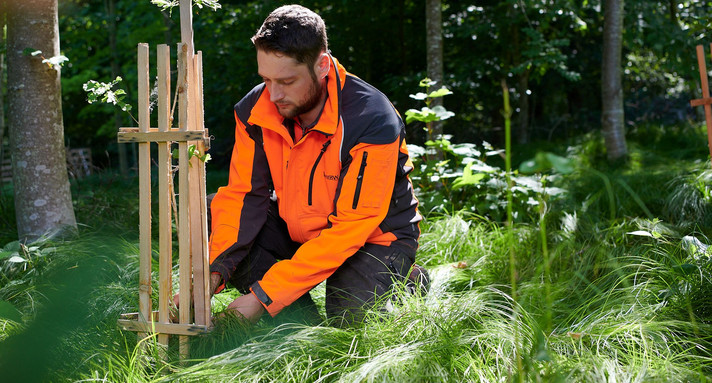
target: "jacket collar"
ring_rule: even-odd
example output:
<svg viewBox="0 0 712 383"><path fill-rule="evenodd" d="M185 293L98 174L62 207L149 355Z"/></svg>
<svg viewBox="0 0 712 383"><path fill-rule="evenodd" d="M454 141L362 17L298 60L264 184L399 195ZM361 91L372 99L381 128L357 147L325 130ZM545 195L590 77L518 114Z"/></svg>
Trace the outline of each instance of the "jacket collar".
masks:
<svg viewBox="0 0 712 383"><path fill-rule="evenodd" d="M330 62L330 68L327 77L327 98L323 109L318 118L317 122L312 129L316 130L328 135L332 135L336 132L340 119L341 95L347 71L334 57L329 54ZM251 111L248 123L256 125L276 131L281 134L286 132L283 126L284 117L280 115L275 105L270 100L270 94L266 87L263 87L263 91Z"/></svg>

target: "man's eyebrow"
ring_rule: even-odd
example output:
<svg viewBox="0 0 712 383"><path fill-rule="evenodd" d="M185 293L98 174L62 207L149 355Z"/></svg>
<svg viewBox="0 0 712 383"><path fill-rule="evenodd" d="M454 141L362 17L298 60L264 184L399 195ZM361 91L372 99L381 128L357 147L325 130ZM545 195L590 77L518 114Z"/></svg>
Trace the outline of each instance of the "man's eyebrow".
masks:
<svg viewBox="0 0 712 383"><path fill-rule="evenodd" d="M287 77L275 78L269 80L276 81L285 81L296 78L298 76L285 76ZM257 74L264 80L269 78L263 75L258 72Z"/></svg>

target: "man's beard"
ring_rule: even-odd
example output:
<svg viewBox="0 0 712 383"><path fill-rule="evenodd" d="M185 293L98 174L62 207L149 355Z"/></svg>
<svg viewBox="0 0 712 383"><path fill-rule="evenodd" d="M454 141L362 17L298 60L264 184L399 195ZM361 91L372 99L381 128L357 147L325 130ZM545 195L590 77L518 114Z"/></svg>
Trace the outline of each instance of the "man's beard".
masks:
<svg viewBox="0 0 712 383"><path fill-rule="evenodd" d="M307 99L302 103L298 105L294 105L294 107L290 109L282 109L278 108L279 113L286 118L294 118L298 116L308 112L317 107L321 99L322 94L322 90L319 83L317 79L313 79L312 83L311 83Z"/></svg>

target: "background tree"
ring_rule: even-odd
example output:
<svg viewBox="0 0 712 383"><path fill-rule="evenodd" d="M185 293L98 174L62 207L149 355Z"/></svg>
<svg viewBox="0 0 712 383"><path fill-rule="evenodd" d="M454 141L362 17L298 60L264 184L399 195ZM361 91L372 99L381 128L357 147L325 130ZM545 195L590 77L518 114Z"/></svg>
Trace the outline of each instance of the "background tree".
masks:
<svg viewBox="0 0 712 383"><path fill-rule="evenodd" d="M445 83L456 95L447 98L447 108L456 114L442 125L454 143L487 141L501 148L503 140L500 87L502 77L512 88L514 140L526 141L574 139L587 131L601 134L601 84L604 0L557 0L445 1L441 5ZM136 44L165 42L178 33L178 12L163 13L148 1L115 2L116 50L112 49L107 31L111 20L103 1L63 0L60 4L60 25L63 50L73 60L63 68L62 80L65 133L70 145L91 147L96 166L119 168L114 106L87 104L82 84L91 79L107 82L112 81L111 60L117 61L124 81L119 85L128 92L126 100L135 106ZM628 123L677 122L695 116L688 104L696 84L694 45L707 33L712 14L712 2L676 2L677 26L670 17L670 0L627 0L621 62L625 117ZM401 113L420 104L407 96L417 91L420 79L427 76L427 46L424 42L426 2L413 0L305 0L300 3L320 13L328 26L330 50L350 71L384 91ZM253 47L249 40L269 12L286 1L270 0L223 1L221 10L197 9L194 19L195 47L204 52L205 120L213 139L209 169L226 168L232 146L234 123L231 107L258 82ZM408 143L423 144L427 135L416 122L407 129ZM125 113L120 113L121 127L134 124ZM528 158L530 146L522 146L521 160Z"/></svg>
<svg viewBox="0 0 712 383"><path fill-rule="evenodd" d="M9 124L13 169L13 179L18 236L22 239L35 239L43 235L61 233L70 230L77 230L67 172L62 113L59 60L59 41L57 0L20 0L8 2L8 35L7 39ZM35 55L26 54L34 50Z"/></svg>
<svg viewBox="0 0 712 383"><path fill-rule="evenodd" d="M627 156L627 148L624 129L623 88L621 78L621 60L623 24L624 0L605 0L605 9L603 36L603 54L601 88L602 100L602 129L609 161L614 161Z"/></svg>
<svg viewBox="0 0 712 383"><path fill-rule="evenodd" d="M5 18L5 1L0 4L0 167L5 154L4 149L5 123L5 105L4 101L5 83L4 79L5 79L5 25L6 25ZM2 180L0 180L0 185L2 184ZM0 170L0 172L0 178L2 175Z"/></svg>
<svg viewBox="0 0 712 383"><path fill-rule="evenodd" d="M443 45L442 22L442 4L441 0L426 0L426 31L427 61L427 74L430 79L436 83L433 89L438 89L443 86L446 86L443 81L444 80L443 65ZM434 121L431 126L432 130L429 135L435 138L442 134L442 121ZM443 104L443 97L432 99L431 107L439 106Z"/></svg>

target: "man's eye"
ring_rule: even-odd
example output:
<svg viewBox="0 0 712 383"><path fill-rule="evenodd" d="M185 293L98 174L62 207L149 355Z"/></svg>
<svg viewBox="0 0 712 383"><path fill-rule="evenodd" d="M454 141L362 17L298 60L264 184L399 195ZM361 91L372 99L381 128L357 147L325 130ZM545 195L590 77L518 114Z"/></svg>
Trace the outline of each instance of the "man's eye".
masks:
<svg viewBox="0 0 712 383"><path fill-rule="evenodd" d="M293 84L295 82L292 80L288 81L283 81L282 84L286 86Z"/></svg>

